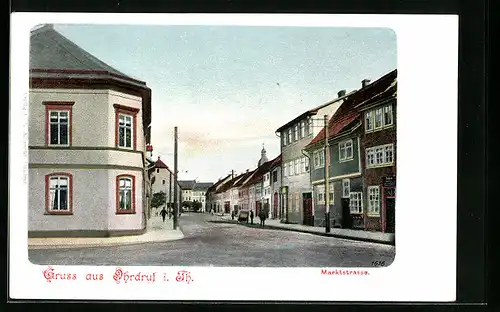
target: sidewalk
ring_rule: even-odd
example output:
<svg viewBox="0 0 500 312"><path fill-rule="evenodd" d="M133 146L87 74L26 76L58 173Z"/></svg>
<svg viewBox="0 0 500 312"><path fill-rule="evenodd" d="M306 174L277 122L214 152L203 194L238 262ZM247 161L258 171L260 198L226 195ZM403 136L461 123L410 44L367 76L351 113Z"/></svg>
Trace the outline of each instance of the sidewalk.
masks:
<svg viewBox="0 0 500 312"><path fill-rule="evenodd" d="M345 239L361 241L377 243L391 245L395 245L395 235L392 233L385 233L368 231L336 228L331 228L330 233L325 233L325 228L323 227L301 225L299 224L287 224L283 223L279 220L271 219L266 219L265 224L265 228L271 228L306 233L317 235L340 238ZM235 220L233 221L230 214L225 214L222 217L219 213L219 217L230 222L239 223ZM254 218L254 224L259 225L259 218ZM247 225L246 223L241 225Z"/></svg>
<svg viewBox="0 0 500 312"><path fill-rule="evenodd" d="M28 249L46 249L69 248L94 247L115 246L120 245L137 244L155 242L162 242L182 239L184 236L180 229L173 230L173 219L166 219L164 223L162 222L162 218L158 216L154 216L148 221L147 232L141 235L137 235L110 237L89 237L91 238L81 237L55 238L28 238Z"/></svg>

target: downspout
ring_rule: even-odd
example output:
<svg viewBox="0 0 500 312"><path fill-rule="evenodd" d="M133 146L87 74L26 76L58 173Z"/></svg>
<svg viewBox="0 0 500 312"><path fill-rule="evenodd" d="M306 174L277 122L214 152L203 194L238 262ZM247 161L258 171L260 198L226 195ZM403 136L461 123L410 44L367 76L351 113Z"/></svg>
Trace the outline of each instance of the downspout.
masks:
<svg viewBox="0 0 500 312"><path fill-rule="evenodd" d="M288 219L288 212L283 211L284 209L283 196L282 192L283 184L283 142L280 134L277 133L279 132L275 132L276 135L279 139L280 137L280 145L281 165L280 182L279 197L281 200L280 199L281 212L282 210L284 214L285 212L285 219ZM280 219L281 223L283 220L283 215L281 215L280 217L281 221Z"/></svg>

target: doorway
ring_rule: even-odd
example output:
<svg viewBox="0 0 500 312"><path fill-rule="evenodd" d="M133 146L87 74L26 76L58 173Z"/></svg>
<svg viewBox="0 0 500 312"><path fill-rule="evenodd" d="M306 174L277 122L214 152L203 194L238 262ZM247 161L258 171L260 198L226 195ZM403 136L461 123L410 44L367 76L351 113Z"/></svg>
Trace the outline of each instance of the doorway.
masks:
<svg viewBox="0 0 500 312"><path fill-rule="evenodd" d="M312 193L303 193L303 223L304 225L313 226L314 224L313 212Z"/></svg>
<svg viewBox="0 0 500 312"><path fill-rule="evenodd" d="M389 197L385 199L386 220L386 232L391 233L395 233L395 198L393 197Z"/></svg>
<svg viewBox="0 0 500 312"><path fill-rule="evenodd" d="M352 223L353 225L352 217L350 213L350 205L349 207L350 202L349 198L343 198L341 199L342 219L342 225L341 223L342 228L352 229Z"/></svg>
<svg viewBox="0 0 500 312"><path fill-rule="evenodd" d="M276 191L274 194L273 211L273 219L277 219L278 217L278 194Z"/></svg>

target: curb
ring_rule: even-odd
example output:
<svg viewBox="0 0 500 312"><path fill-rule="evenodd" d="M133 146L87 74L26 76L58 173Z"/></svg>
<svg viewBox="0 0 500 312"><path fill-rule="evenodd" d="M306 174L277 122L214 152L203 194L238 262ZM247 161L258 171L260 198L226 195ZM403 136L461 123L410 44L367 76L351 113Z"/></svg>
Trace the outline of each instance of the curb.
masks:
<svg viewBox="0 0 500 312"><path fill-rule="evenodd" d="M91 248L106 247L129 246L127 245L137 245L149 243L160 243L172 241L180 240L184 238L184 234L181 232L177 237L165 239L157 240L144 241L130 242L121 242L102 244L93 243L91 244L82 244L60 245L28 245L28 250L31 250L66 249Z"/></svg>
<svg viewBox="0 0 500 312"><path fill-rule="evenodd" d="M388 241L361 237L354 237L340 234L322 233L318 232L299 229L289 228L272 225L266 225L262 228L269 228L295 232L305 233L319 236L339 238L348 240L359 241L374 243L395 246L395 240ZM250 224L242 223L232 220L222 220L227 222L249 227L255 227ZM261 228L263 227L257 226L255 226Z"/></svg>

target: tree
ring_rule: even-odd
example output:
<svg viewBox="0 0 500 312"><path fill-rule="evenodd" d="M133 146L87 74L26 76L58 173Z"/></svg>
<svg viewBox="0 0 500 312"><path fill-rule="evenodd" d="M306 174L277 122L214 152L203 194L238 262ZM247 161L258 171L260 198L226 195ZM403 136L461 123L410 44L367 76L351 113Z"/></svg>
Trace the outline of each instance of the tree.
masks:
<svg viewBox="0 0 500 312"><path fill-rule="evenodd" d="M192 207L192 202L190 201L183 201L182 203L182 207L184 208L188 208L188 209Z"/></svg>
<svg viewBox="0 0 500 312"><path fill-rule="evenodd" d="M192 209L196 212L201 209L202 205L202 203L198 201L194 201L192 204Z"/></svg>
<svg viewBox="0 0 500 312"><path fill-rule="evenodd" d="M151 205L153 208L157 208L165 204L166 202L166 193L162 191L159 192L154 194L153 195L153 199L152 197Z"/></svg>

